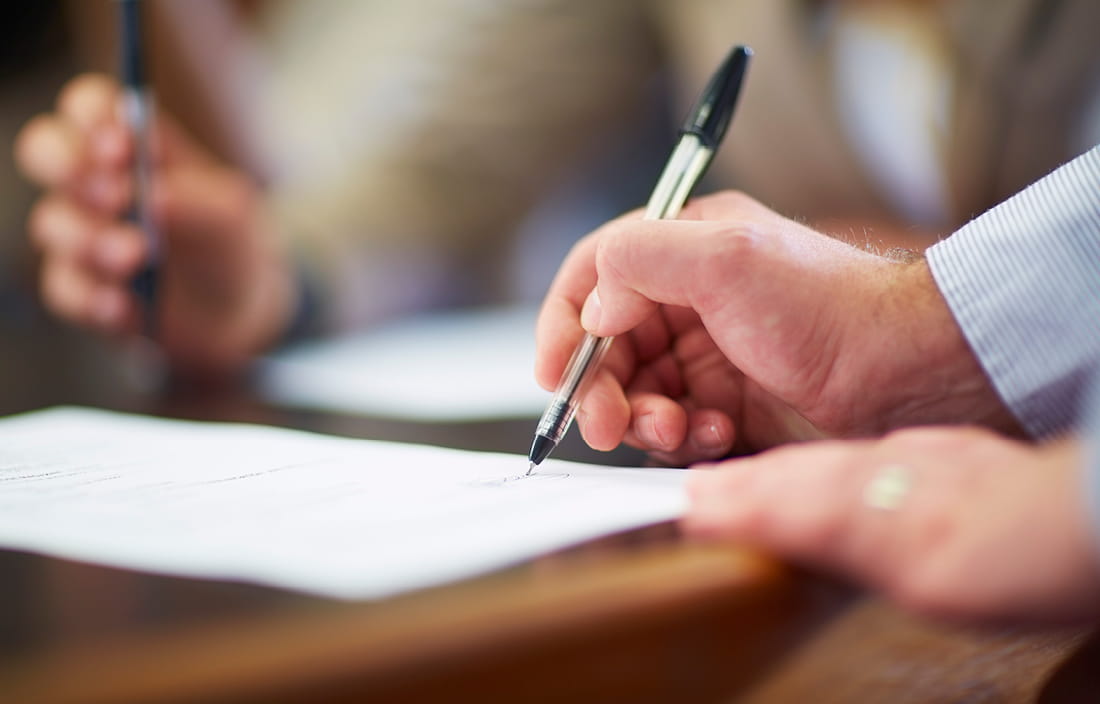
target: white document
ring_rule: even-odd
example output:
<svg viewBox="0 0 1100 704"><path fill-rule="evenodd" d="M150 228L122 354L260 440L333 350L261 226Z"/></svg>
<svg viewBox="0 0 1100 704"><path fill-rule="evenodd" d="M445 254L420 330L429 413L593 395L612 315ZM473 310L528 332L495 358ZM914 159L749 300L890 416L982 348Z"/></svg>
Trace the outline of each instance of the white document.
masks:
<svg viewBox="0 0 1100 704"><path fill-rule="evenodd" d="M372 329L366 333L321 341L304 343L258 363L260 393L269 401L289 406L417 420L451 421L539 416L552 396L534 382L534 332L537 310L526 307L425 314Z"/></svg>
<svg viewBox="0 0 1100 704"><path fill-rule="evenodd" d="M58 408L0 420L0 546L84 561L183 576L247 581L345 599L376 598L451 581L520 562L598 536L679 517L684 507L684 470L612 468L549 460L527 478L525 457L334 437L262 426L174 421L74 408Z"/></svg>

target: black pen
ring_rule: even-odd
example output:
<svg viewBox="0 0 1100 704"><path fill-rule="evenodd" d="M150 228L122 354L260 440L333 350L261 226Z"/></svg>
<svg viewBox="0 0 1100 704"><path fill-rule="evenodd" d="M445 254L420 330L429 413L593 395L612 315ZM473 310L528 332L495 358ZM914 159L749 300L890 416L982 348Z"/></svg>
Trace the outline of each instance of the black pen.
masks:
<svg viewBox="0 0 1100 704"><path fill-rule="evenodd" d="M644 218L648 220L675 218L693 189L708 167L726 131L736 103L752 51L746 46L736 46L714 74L681 128L679 141L669 158L649 200ZM538 424L529 455L528 474L550 454L564 436L572 422L580 402L614 337L600 338L586 333L568 363L552 399Z"/></svg>
<svg viewBox="0 0 1100 704"><path fill-rule="evenodd" d="M161 242L153 216L150 189L152 170L150 135L154 114L154 103L147 79L142 26L141 0L118 0L120 55L120 69L126 120L133 136L133 198L128 219L137 224L144 236L146 253L142 266L131 281L130 287L141 305L144 332L152 338L156 330L156 317L155 313L158 278L158 265L162 255Z"/></svg>

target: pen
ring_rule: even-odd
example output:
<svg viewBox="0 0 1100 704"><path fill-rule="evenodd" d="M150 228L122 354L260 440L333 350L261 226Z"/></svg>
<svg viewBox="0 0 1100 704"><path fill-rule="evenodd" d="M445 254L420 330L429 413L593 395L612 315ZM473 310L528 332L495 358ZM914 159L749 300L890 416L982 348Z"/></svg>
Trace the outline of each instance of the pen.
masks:
<svg viewBox="0 0 1100 704"><path fill-rule="evenodd" d="M644 219L655 220L676 217L690 193L709 165L726 131L738 97L752 50L744 46L735 46L710 80L680 129L680 137L668 160L648 202ZM547 408L539 421L529 455L528 475L550 454L564 436L571 424L581 400L614 338L600 338L587 332L570 359Z"/></svg>
<svg viewBox="0 0 1100 704"><path fill-rule="evenodd" d="M149 134L152 126L154 106L146 75L143 42L141 0L119 0L118 10L120 49L120 70L123 89L125 117L132 133L134 146L133 167L134 192L129 219L138 225L144 236L146 248L146 258L130 283L130 287L141 305L144 330L151 338L155 333L155 308L158 278L158 263L162 254L160 240L152 213L150 187L152 166Z"/></svg>

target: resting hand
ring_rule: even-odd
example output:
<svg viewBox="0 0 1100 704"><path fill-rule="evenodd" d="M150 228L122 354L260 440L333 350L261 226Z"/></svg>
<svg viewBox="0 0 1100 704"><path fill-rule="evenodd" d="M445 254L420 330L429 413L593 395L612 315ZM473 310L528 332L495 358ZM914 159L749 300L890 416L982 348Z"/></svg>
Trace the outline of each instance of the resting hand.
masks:
<svg viewBox="0 0 1100 704"><path fill-rule="evenodd" d="M677 221L642 221L634 214L609 223L580 242L566 259L544 302L537 328L536 378L543 387L552 389L583 332L618 336L578 412L578 424L587 442L596 449L610 449L624 440L674 465L811 438L873 434L905 424L970 420L1008 429L1014 423L995 395L961 336L924 263L903 264L855 248L781 217L742 194L724 193L693 200Z"/></svg>
<svg viewBox="0 0 1100 704"><path fill-rule="evenodd" d="M153 134L153 211L164 240L165 253L160 272L159 342L170 359L182 366L211 371L237 367L275 338L289 316L293 297L286 259L263 212L258 191L244 174L219 164L166 119L159 119ZM56 112L31 119L16 139L16 159L25 175L46 190L31 213L28 224L30 236L43 255L41 285L44 302L55 314L78 324L116 335L136 332L139 321L138 306L127 286L145 258L145 245L139 229L122 219L134 193L130 167L134 143L120 116L120 91L112 79L89 75L76 78L61 91Z"/></svg>
<svg viewBox="0 0 1100 704"><path fill-rule="evenodd" d="M1060 621L1094 617L1100 612L1100 552L1091 529L1081 483L1079 446L1070 441L1038 449L976 428L923 428L895 432L875 441L832 441L789 446L744 459L726 461L711 471L694 471L689 483L690 506L683 524L688 535L747 543L793 559L845 572L871 584L910 608L930 615L972 620Z"/></svg>

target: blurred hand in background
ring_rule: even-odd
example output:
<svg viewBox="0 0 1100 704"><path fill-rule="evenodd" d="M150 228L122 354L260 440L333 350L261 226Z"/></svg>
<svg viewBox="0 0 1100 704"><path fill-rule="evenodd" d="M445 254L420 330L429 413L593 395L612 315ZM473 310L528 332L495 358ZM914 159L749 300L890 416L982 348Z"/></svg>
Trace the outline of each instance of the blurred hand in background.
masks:
<svg viewBox="0 0 1100 704"><path fill-rule="evenodd" d="M262 205L258 189L244 173L221 164L189 138L168 116L159 116L153 132L152 208L160 229L164 247L158 303L158 340L169 359L177 366L206 373L236 369L278 336L292 312L293 280L284 250ZM133 140L122 118L120 88L111 78L86 74L70 81L60 93L55 112L37 116L26 124L16 140L16 161L25 175L45 190L29 215L28 232L42 255L41 289L46 306L64 319L113 335L136 334L140 320L138 305L128 286L147 254L141 231L125 219L134 191L132 176Z"/></svg>

